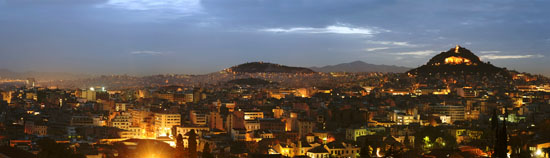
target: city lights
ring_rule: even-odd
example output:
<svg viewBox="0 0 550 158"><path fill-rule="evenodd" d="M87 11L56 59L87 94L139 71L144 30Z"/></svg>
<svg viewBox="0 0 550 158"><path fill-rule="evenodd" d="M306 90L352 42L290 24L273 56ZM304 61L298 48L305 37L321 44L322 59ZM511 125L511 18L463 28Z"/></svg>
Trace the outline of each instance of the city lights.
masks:
<svg viewBox="0 0 550 158"><path fill-rule="evenodd" d="M363 158L448 158L469 157L518 158L523 157L548 158L550 151L550 17L549 1L356 1L274 0L270 1L184 0L58 0L54 1L20 0L0 0L0 158L41 158L45 157L76 158Z"/></svg>

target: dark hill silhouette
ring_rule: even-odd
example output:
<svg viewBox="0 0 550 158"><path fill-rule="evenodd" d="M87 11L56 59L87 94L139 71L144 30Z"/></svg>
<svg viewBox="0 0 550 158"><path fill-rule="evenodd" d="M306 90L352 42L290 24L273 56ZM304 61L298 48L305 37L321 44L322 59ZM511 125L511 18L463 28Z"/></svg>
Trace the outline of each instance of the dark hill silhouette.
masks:
<svg viewBox="0 0 550 158"><path fill-rule="evenodd" d="M469 50L461 47L457 45L457 47L453 48L445 52L442 52L429 60L427 64L411 70L407 72L413 75L445 74L467 74L471 73L494 74L508 74L506 69L497 67L491 64L490 62L486 63L481 61L478 56L477 56Z"/></svg>
<svg viewBox="0 0 550 158"><path fill-rule="evenodd" d="M320 67L311 67L312 70L320 72L384 72L401 73L405 72L411 69L411 68L389 65L378 65L366 63L362 61L353 61L355 62L336 64L338 65L331 65Z"/></svg>
<svg viewBox="0 0 550 158"><path fill-rule="evenodd" d="M246 85L264 85L273 84L277 84L277 82L273 82L258 78L244 78L240 79L236 79L228 81L227 83L231 84Z"/></svg>
<svg viewBox="0 0 550 158"><path fill-rule="evenodd" d="M238 73L313 73L316 72L312 70L307 68L299 67L294 67L277 64L270 63L264 62L249 62L251 63L246 63L235 66L232 67L225 70L225 71L229 72Z"/></svg>

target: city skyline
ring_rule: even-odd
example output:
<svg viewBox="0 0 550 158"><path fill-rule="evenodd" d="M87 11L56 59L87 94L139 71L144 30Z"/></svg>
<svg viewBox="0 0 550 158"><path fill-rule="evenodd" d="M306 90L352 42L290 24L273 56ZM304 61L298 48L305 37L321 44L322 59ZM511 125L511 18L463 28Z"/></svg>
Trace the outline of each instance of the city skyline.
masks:
<svg viewBox="0 0 550 158"><path fill-rule="evenodd" d="M54 0L41 2L26 0L2 0L0 4L0 40L0 67L14 71L37 71L97 74L118 74L147 75L173 73L180 74L204 74L217 71L246 62L263 61L293 66L307 67L332 65L360 60L368 63L403 66L413 68L425 64L430 57L458 44L471 50L480 56L483 61L489 61L497 66L519 71L550 76L548 57L550 38L547 26L550 22L547 18L546 1L488 1L476 3L469 2L389 1L237 1L230 2L213 0L173 0L158 2L147 0L100 0L80 1Z"/></svg>
<svg viewBox="0 0 550 158"><path fill-rule="evenodd" d="M488 0L435 1L430 0L159 0L0 0L0 158L295 158L532 158L550 158L550 17L550 1Z"/></svg>

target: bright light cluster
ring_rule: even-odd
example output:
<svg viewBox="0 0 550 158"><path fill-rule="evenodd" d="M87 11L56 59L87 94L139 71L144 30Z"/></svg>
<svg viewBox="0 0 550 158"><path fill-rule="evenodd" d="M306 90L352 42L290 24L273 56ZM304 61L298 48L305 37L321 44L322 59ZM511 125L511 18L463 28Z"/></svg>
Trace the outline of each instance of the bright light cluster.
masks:
<svg viewBox="0 0 550 158"><path fill-rule="evenodd" d="M445 60L445 64L450 64L454 65L466 63L470 63L471 61L468 59L467 59L460 57L451 56L451 57L446 58Z"/></svg>

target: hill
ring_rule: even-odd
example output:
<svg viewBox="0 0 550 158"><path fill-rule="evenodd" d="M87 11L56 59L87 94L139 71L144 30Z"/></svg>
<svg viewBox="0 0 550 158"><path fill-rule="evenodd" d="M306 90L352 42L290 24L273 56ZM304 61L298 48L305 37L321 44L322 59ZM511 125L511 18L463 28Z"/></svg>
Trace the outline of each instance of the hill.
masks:
<svg viewBox="0 0 550 158"><path fill-rule="evenodd" d="M336 64L338 65L331 65L320 67L311 67L312 70L320 72L385 72L402 73L407 71L411 69L411 68L389 65L378 65L366 63L362 61L353 61L355 62Z"/></svg>
<svg viewBox="0 0 550 158"><path fill-rule="evenodd" d="M249 62L251 63L246 63L235 66L232 67L225 70L225 71L235 73L313 73L316 72L312 70L307 68L299 67L294 67L277 64L262 62Z"/></svg>
<svg viewBox="0 0 550 158"><path fill-rule="evenodd" d="M228 81L227 83L231 84L244 85L264 85L273 84L277 84L277 82L273 82L258 78L244 78L240 79L236 79Z"/></svg>
<svg viewBox="0 0 550 158"><path fill-rule="evenodd" d="M489 87L510 88L514 88L514 81L512 73L505 68L496 67L489 62L484 62L480 60L480 58L469 50L461 47L457 45L457 46L439 54L430 59L426 64L407 72L407 75L415 78L416 82L433 88L440 87Z"/></svg>
<svg viewBox="0 0 550 158"><path fill-rule="evenodd" d="M421 75L419 76L434 74L484 74L488 75L503 74L508 74L508 71L504 68L500 68L493 65L489 62L486 63L481 61L479 57L466 48L461 47L457 45L455 48L452 48L445 52L442 52L429 60L428 63L412 70L408 71L409 74L416 75Z"/></svg>

